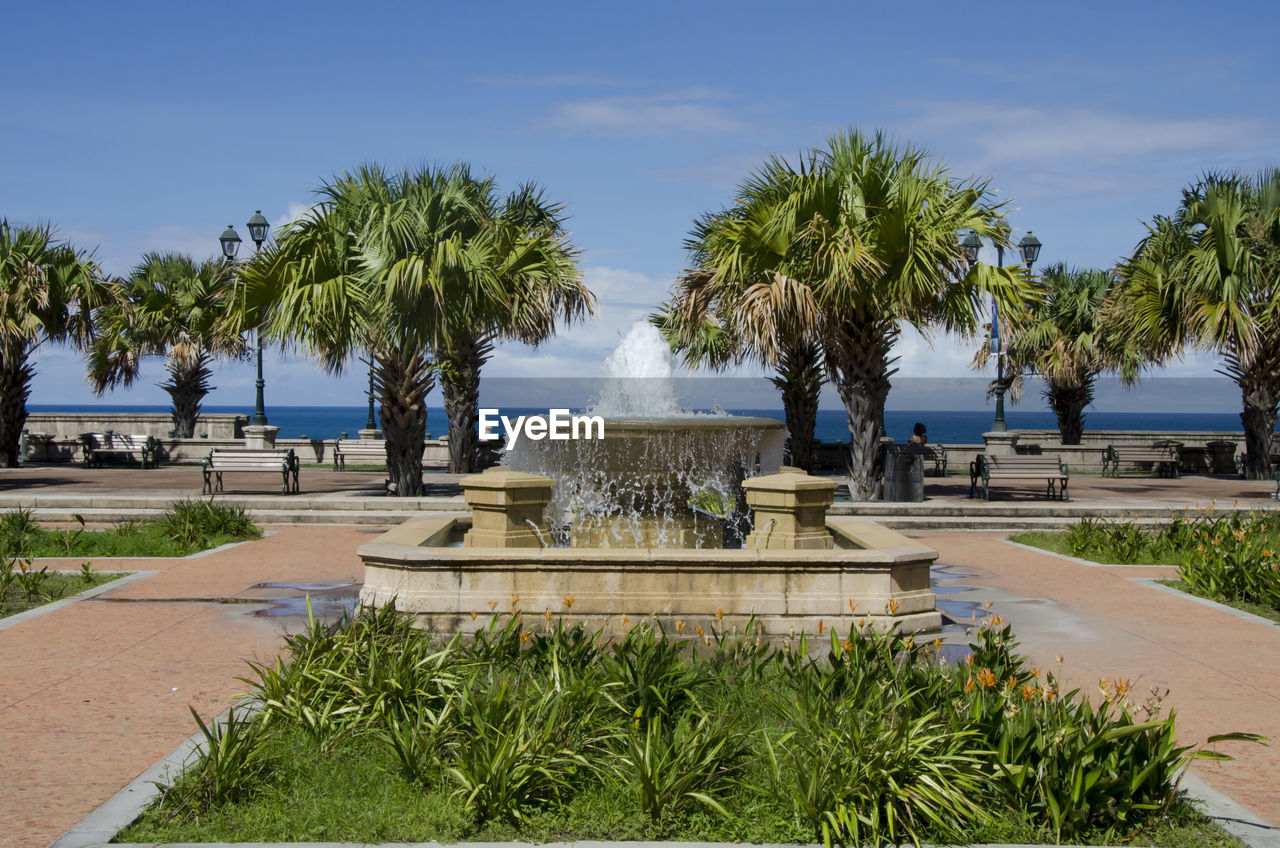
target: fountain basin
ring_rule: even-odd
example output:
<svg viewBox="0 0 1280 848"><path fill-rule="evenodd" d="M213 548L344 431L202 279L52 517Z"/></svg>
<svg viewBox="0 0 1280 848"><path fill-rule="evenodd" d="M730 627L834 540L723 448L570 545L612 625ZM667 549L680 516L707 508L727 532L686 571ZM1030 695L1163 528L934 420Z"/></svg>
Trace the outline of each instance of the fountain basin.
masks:
<svg viewBox="0 0 1280 848"><path fill-rule="evenodd" d="M486 626L489 610L523 612L530 629L540 626L545 613L615 635L624 633L646 616L658 616L671 634L745 627L752 619L759 634L781 639L800 632L818 634L820 625L845 631L859 620L877 628L912 633L935 631L942 625L930 583L930 567L939 554L873 522L837 516L825 520L835 546L830 549L533 548L459 547L472 519L467 513L412 519L358 548L366 572L360 603L378 606L391 604L415 615L422 626L444 633L471 632Z"/></svg>
<svg viewBox="0 0 1280 848"><path fill-rule="evenodd" d="M519 441L507 455L510 470L548 476L555 484L547 516L558 539L578 548L702 548L721 547L721 525L697 516L688 503L695 493L709 490L733 500L744 477L777 472L782 460L785 425L775 419L714 415L690 415L659 418L605 418L602 440Z"/></svg>

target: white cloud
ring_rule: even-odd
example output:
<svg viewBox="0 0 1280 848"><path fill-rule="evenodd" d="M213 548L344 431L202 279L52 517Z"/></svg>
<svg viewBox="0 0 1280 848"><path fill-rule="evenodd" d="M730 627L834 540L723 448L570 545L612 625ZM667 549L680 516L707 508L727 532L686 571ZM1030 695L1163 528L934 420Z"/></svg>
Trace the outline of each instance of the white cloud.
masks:
<svg viewBox="0 0 1280 848"><path fill-rule="evenodd" d="M995 104L971 100L920 103L911 122L916 129L938 132L970 140L985 158L998 163L1047 162L1076 159L1111 160L1165 154L1246 149L1266 139L1265 127L1255 118L1228 116L1186 118L1110 111L1089 107L1045 108L1029 106Z"/></svg>
<svg viewBox="0 0 1280 848"><path fill-rule="evenodd" d="M730 98L723 91L704 87L696 87L682 90L642 95L620 95L567 101L556 104L542 123L546 127L570 132L611 135L661 136L685 133L713 133L743 131L748 125L723 103Z"/></svg>

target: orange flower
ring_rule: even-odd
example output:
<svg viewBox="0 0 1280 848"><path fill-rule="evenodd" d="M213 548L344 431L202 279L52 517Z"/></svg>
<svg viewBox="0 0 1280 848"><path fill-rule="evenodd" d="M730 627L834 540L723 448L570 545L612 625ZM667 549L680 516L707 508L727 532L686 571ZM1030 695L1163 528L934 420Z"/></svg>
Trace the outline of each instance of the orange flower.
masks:
<svg viewBox="0 0 1280 848"><path fill-rule="evenodd" d="M573 595L568 595L563 598L565 604L567 608L572 608L575 598Z"/></svg>
<svg viewBox="0 0 1280 848"><path fill-rule="evenodd" d="M849 599L848 603L850 607L851 613L856 612L857 605L854 599Z"/></svg>
<svg viewBox="0 0 1280 848"><path fill-rule="evenodd" d="M677 632L679 633L683 632L685 625L683 621L677 621Z"/></svg>
<svg viewBox="0 0 1280 848"><path fill-rule="evenodd" d="M625 615L624 615L622 619L622 622L625 626L625 624L629 623L629 617Z"/></svg>
<svg viewBox="0 0 1280 848"><path fill-rule="evenodd" d="M716 608L716 616L718 620L723 620L723 608Z"/></svg>
<svg viewBox="0 0 1280 848"><path fill-rule="evenodd" d="M526 630L521 632L520 639L522 644L527 642L531 632Z"/></svg>
<svg viewBox="0 0 1280 848"><path fill-rule="evenodd" d="M520 598L520 594L512 594L512 604L514 608L518 603Z"/></svg>
<svg viewBox="0 0 1280 848"><path fill-rule="evenodd" d="M492 611L496 610L498 606L498 601L490 601L489 606Z"/></svg>
<svg viewBox="0 0 1280 848"><path fill-rule="evenodd" d="M470 616L473 621L477 618L477 614L475 610L471 610L469 614L470 614Z"/></svg>
<svg viewBox="0 0 1280 848"><path fill-rule="evenodd" d="M887 605L890 615L894 615L900 606L900 602L895 598L891 598Z"/></svg>
<svg viewBox="0 0 1280 848"><path fill-rule="evenodd" d="M847 640L842 640L840 644L845 651L850 651L853 646L851 641Z"/></svg>
<svg viewBox="0 0 1280 848"><path fill-rule="evenodd" d="M552 620L552 614L549 608L544 611L544 616L548 623Z"/></svg>
<svg viewBox="0 0 1280 848"><path fill-rule="evenodd" d="M703 628L699 625L695 625L695 631L700 637L704 635Z"/></svg>
<svg viewBox="0 0 1280 848"><path fill-rule="evenodd" d="M975 685L972 675L971 675L966 679L965 688L965 692L967 693L972 691Z"/></svg>
<svg viewBox="0 0 1280 848"><path fill-rule="evenodd" d="M991 688L995 686L997 682L995 675L990 669L982 668L977 672L977 680L986 688Z"/></svg>
<svg viewBox="0 0 1280 848"><path fill-rule="evenodd" d="M1035 697L1038 691L1035 687L1029 684L1023 686L1021 690L1022 697L1024 701L1030 701Z"/></svg>
<svg viewBox="0 0 1280 848"><path fill-rule="evenodd" d="M818 623L818 635L822 635L824 631L824 623L821 618Z"/></svg>

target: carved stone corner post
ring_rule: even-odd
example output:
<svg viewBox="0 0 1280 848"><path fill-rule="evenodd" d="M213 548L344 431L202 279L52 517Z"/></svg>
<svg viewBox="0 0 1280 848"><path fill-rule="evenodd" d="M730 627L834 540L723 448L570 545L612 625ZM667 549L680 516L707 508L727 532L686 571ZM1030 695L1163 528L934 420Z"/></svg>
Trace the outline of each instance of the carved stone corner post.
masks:
<svg viewBox="0 0 1280 848"><path fill-rule="evenodd" d="M745 540L745 549L832 549L833 539L826 527L826 512L834 500L835 480L798 473L782 473L746 479L743 484L748 505L754 511L754 530Z"/></svg>
<svg viewBox="0 0 1280 848"><path fill-rule="evenodd" d="M472 528L464 535L464 547L510 548L515 547L547 547L551 542L550 532L544 514L552 494L553 481L548 477L511 471L501 467L493 467L480 474L468 476L461 480L465 502L472 513Z"/></svg>

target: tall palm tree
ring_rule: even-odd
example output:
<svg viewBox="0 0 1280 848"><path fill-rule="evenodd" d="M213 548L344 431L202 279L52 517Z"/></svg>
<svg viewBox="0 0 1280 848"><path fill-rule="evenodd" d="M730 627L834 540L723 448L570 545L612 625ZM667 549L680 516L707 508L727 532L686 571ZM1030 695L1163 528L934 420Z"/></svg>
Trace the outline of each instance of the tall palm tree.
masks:
<svg viewBox="0 0 1280 848"><path fill-rule="evenodd" d="M332 372L339 372L355 352L369 354L387 447L390 484L396 495L415 496L422 492L422 450L427 418L426 401L436 379L439 352L458 359L444 366L451 379L485 357L482 343L467 351L461 343L470 316L477 319L477 337L484 337L485 319L504 308L508 314L523 314L521 300L547 296L533 293L530 281L559 261L540 256L533 243L567 249L562 234L516 235L492 219L494 180L474 177L465 164L444 168L425 168L394 174L369 164L321 186L318 203L299 221L286 228L272 248L256 256L240 273L246 284L245 321L262 309L265 335L302 346Z"/></svg>
<svg viewBox="0 0 1280 848"><path fill-rule="evenodd" d="M1209 173L1184 190L1180 206L1171 217L1156 216L1131 259L1121 266L1122 284L1117 300L1119 321L1153 358L1166 356L1188 347L1217 351L1224 359L1223 373L1239 385L1243 406L1241 417L1246 442L1245 473L1253 479L1269 476L1275 427L1280 409L1280 168L1270 168L1253 175Z"/></svg>
<svg viewBox="0 0 1280 848"><path fill-rule="evenodd" d="M0 219L0 467L15 467L19 461L20 436L27 417L26 404L36 369L30 358L44 341L69 342L83 349L94 337L96 312L113 297L93 258L64 242L56 240L50 226L18 227Z"/></svg>
<svg viewBox="0 0 1280 848"><path fill-rule="evenodd" d="M745 301L714 300L702 309L692 310L687 301L688 290L701 288L707 271L689 270L679 279L672 302L665 305L650 318L688 365L722 370L748 361L771 368L774 373L768 379L780 391L789 438L788 443L791 464L810 472L815 469L815 432L819 398L825 378L820 340L807 332L805 324L793 316L787 296L787 280L771 278L743 293ZM700 225L703 229L716 226L709 216Z"/></svg>
<svg viewBox="0 0 1280 848"><path fill-rule="evenodd" d="M203 398L210 392L211 364L218 358L243 354L242 336L230 330L229 315L238 303L234 279L229 265L220 259L196 263L189 255L148 253L119 289L119 299L100 312L101 331L89 349L89 381L97 394L119 385L128 386L137 378L142 360L148 356L165 356L168 380L160 385L171 397L171 414L177 438L193 438Z"/></svg>
<svg viewBox="0 0 1280 848"><path fill-rule="evenodd" d="M1116 274L1111 270L1069 269L1064 263L1047 267L1037 280L1040 296L1027 303L1025 312L1013 314L1005 323L1008 374L1013 378L1015 398L1022 374L1039 374L1047 384L1044 394L1057 419L1062 445L1081 444L1086 407L1092 402L1096 380L1103 371L1117 371L1127 380L1133 379L1143 360L1122 334L1111 332L1103 316L1111 313L1104 309L1116 286ZM983 345L974 361L980 366L989 356L989 346Z"/></svg>
<svg viewBox="0 0 1280 848"><path fill-rule="evenodd" d="M477 419L481 370L498 340L514 340L535 346L554 334L558 320L568 323L595 311L595 298L583 284L577 266L578 251L572 246L564 229L563 206L549 202L537 185L525 185L500 201L491 181L485 181L479 212L486 224L476 246L489 254L486 262L498 287L477 286L450 302L441 339L434 349L449 430L450 467L457 474L475 470L478 448Z"/></svg>
<svg viewBox="0 0 1280 848"><path fill-rule="evenodd" d="M753 292L761 299L786 295L788 310L807 336L821 339L824 364L845 405L850 431L850 490L854 499L873 498L878 478L880 420L890 387L891 349L904 324L926 333L935 328L972 334L982 320L984 295L991 293L1008 313L1017 310L1032 290L1022 274L966 261L956 234L968 228L990 239L1006 238L999 208L989 203L986 181L958 181L919 150L850 131L833 135L825 148L806 155L797 167L774 157L740 186L724 225L698 249L698 268L709 272L684 284L689 309L696 318L717 301L737 302Z"/></svg>

